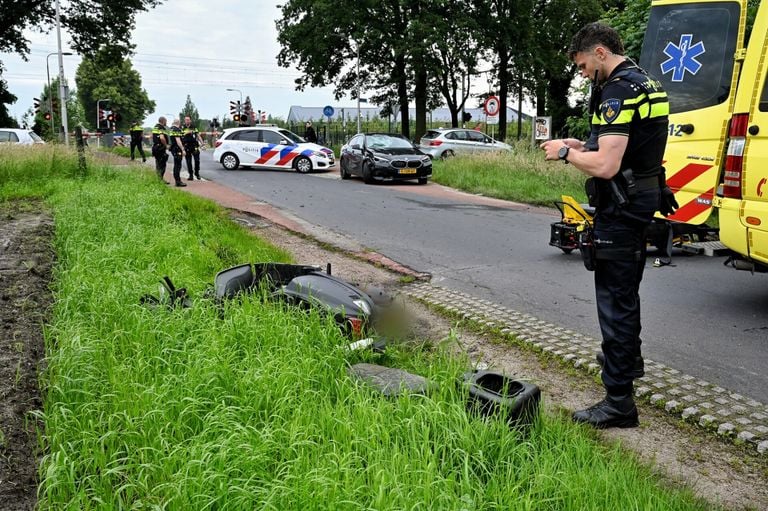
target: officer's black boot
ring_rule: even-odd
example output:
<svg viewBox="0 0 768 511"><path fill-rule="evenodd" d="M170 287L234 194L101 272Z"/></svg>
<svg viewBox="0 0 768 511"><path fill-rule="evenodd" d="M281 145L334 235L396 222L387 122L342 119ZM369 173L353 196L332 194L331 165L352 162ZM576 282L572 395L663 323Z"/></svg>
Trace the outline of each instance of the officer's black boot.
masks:
<svg viewBox="0 0 768 511"><path fill-rule="evenodd" d="M639 426L638 413L631 393L624 395L617 395L608 393L604 399L596 404L584 410L576 411L573 415L573 420L578 423L583 423L588 424L598 429L602 429L614 427L623 428L631 428Z"/></svg>
<svg viewBox="0 0 768 511"><path fill-rule="evenodd" d="M636 356L634 365L632 371L630 371L628 376L630 376L634 379L641 378L644 376L644 361L642 356ZM595 356L597 362L602 369L605 363L605 356L603 352L597 352Z"/></svg>

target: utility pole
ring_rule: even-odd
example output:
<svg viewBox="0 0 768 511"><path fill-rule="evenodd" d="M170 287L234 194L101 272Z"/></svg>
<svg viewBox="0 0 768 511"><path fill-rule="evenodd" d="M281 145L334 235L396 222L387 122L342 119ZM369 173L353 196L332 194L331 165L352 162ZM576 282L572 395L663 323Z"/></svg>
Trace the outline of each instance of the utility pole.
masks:
<svg viewBox="0 0 768 511"><path fill-rule="evenodd" d="M59 76L59 93L61 112L61 120L63 128L65 145L69 145L68 123L66 102L67 98L66 94L65 94L63 58L61 40L60 17L60 5L59 0L56 0L55 4L56 20L56 27L58 46Z"/></svg>

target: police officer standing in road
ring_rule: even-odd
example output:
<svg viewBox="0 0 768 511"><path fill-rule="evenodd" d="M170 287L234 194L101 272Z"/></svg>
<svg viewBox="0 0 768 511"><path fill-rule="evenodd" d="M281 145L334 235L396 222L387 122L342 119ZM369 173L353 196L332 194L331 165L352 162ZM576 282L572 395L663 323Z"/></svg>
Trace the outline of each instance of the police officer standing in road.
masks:
<svg viewBox="0 0 768 511"><path fill-rule="evenodd" d="M180 174L183 160L185 153L184 147L182 143L182 132L179 119L174 119L171 127L169 131L170 139L170 150L174 160L173 173L176 187L183 187L188 186L182 182Z"/></svg>
<svg viewBox="0 0 768 511"><path fill-rule="evenodd" d="M550 140L541 144L548 160L561 160L574 166L589 176L586 187L590 202L596 209L593 235L583 237L582 253L588 269L594 270L598 318L603 338L602 352L597 359L603 363L602 378L607 397L591 407L574 413L573 420L600 428L638 426L638 413L633 398L633 380L644 375L640 334L641 330L639 288L645 262L646 231L656 211L671 215L677 205L664 180L664 170L661 166L667 139L669 103L660 83L623 56L623 45L617 32L604 24L591 23L580 30L571 41L570 56L582 76L592 80L593 96L590 106L592 131L586 143L573 139Z"/></svg>
<svg viewBox="0 0 768 511"><path fill-rule="evenodd" d="M182 140L185 152L186 165L188 172L188 180L193 180L195 176L200 181L200 147L202 144L202 140L196 127L192 125L191 118L185 115L184 126L182 132ZM194 170L192 163L194 158Z"/></svg>
<svg viewBox="0 0 768 511"><path fill-rule="evenodd" d="M134 121L129 130L130 136L130 158L132 161L134 160L135 150L137 148L142 158L142 162L146 162L146 156L143 149L143 128L138 121Z"/></svg>
<svg viewBox="0 0 768 511"><path fill-rule="evenodd" d="M153 144L151 150L152 154L155 159L155 164L156 170L161 180L168 184L168 182L164 180L164 175L166 170L166 166L168 158L167 151L169 144L169 135L167 129L167 119L163 116L158 118L158 123L153 127L152 134L152 140Z"/></svg>

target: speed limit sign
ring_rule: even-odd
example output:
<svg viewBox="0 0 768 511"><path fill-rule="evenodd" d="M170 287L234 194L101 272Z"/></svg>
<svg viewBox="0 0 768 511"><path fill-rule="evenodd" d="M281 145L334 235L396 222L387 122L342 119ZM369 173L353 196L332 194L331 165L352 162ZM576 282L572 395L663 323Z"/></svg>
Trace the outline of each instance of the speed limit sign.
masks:
<svg viewBox="0 0 768 511"><path fill-rule="evenodd" d="M500 105L498 98L495 96L489 96L486 100L484 104L484 110L487 116L495 116L498 114Z"/></svg>

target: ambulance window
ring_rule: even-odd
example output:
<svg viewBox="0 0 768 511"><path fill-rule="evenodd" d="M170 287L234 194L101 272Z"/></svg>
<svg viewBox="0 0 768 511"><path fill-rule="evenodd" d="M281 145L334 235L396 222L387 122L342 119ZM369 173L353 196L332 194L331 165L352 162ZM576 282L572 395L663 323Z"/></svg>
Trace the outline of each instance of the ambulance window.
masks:
<svg viewBox="0 0 768 511"><path fill-rule="evenodd" d="M768 112L768 75L766 75L766 81L763 86L758 107L761 112Z"/></svg>
<svg viewBox="0 0 768 511"><path fill-rule="evenodd" d="M699 109L719 104L729 99L739 27L740 6L735 2L709 2L705 4L697 3L656 6L652 8L641 54L640 64L647 72L660 80L669 97L671 114Z"/></svg>

